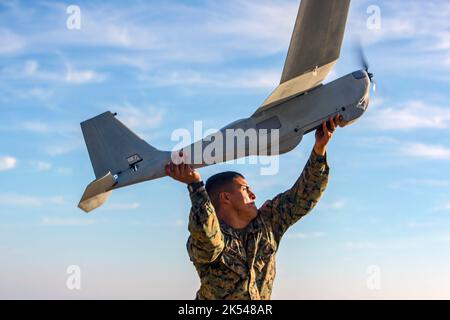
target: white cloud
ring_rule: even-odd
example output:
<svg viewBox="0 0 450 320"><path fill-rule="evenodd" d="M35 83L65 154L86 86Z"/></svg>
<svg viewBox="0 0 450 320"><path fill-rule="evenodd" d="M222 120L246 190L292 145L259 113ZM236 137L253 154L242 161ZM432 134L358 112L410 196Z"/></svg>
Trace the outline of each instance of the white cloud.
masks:
<svg viewBox="0 0 450 320"><path fill-rule="evenodd" d="M204 14L207 20L208 30L211 34L224 40L223 35L229 35L227 47L238 51L249 51L254 54L259 55L265 55L283 52L287 52L288 47L298 10L298 2L294 1L279 1L275 3L270 1L229 1L226 7L221 6L220 11L217 6L211 5Z"/></svg>
<svg viewBox="0 0 450 320"><path fill-rule="evenodd" d="M43 100L47 100L52 97L53 93L53 91L51 90L50 90L37 87L31 89L27 91L22 91L22 98L36 99Z"/></svg>
<svg viewBox="0 0 450 320"><path fill-rule="evenodd" d="M344 208L346 201L341 199L331 202L319 202L318 206L317 207L318 209L327 210L338 210Z"/></svg>
<svg viewBox="0 0 450 320"><path fill-rule="evenodd" d="M433 227L437 225L437 222L435 221L430 221L422 222L412 221L405 224L410 228L417 228L421 229L424 228L428 228Z"/></svg>
<svg viewBox="0 0 450 320"><path fill-rule="evenodd" d="M129 55L116 55L111 58L111 63L114 64L125 66L130 66L136 68L141 71L144 72L150 71L149 70L152 64L150 63L149 58L150 57L145 57L137 56L135 55L130 57Z"/></svg>
<svg viewBox="0 0 450 320"><path fill-rule="evenodd" d="M42 122L30 121L26 121L22 123L21 128L27 131L30 131L36 133L48 133L50 130L49 126L46 124Z"/></svg>
<svg viewBox="0 0 450 320"><path fill-rule="evenodd" d="M62 205L66 203L65 198L61 196L45 197L35 196L19 195L17 194L7 193L5 194L0 194L0 205L16 206L25 207L34 207L48 205Z"/></svg>
<svg viewBox="0 0 450 320"><path fill-rule="evenodd" d="M34 60L27 60L19 65L15 65L9 66L3 69L2 73L7 77L15 79L19 79L23 78L28 79L43 81L60 81L62 76L57 73L58 72L48 71L41 68L38 61Z"/></svg>
<svg viewBox="0 0 450 320"><path fill-rule="evenodd" d="M450 180L432 179L423 179L409 178L411 179L406 179L401 181L397 181L391 184L390 185L389 187L396 189L401 188L422 187L427 188L431 187L436 188L449 188L450 186Z"/></svg>
<svg viewBox="0 0 450 320"><path fill-rule="evenodd" d="M217 72L213 73L188 70L180 71L173 71L163 75L141 76L141 79L148 82L152 86L157 87L174 86L181 87L220 88L257 89L268 90L275 89L279 83L281 75L281 71L272 69L264 69L260 70L236 70L224 72Z"/></svg>
<svg viewBox="0 0 450 320"><path fill-rule="evenodd" d="M406 19L401 20L395 17L391 18L384 17L382 20L382 25L381 29L369 29L365 26L359 29L348 28L351 30L364 30L363 37L365 45L367 44L394 39L398 39L413 38L416 34L416 30L415 26L414 21L404 20Z"/></svg>
<svg viewBox="0 0 450 320"><path fill-rule="evenodd" d="M41 161L31 161L30 164L33 168L34 167L37 171L42 172L50 171L52 168L52 164L47 162Z"/></svg>
<svg viewBox="0 0 450 320"><path fill-rule="evenodd" d="M400 148L401 154L408 156L425 159L432 160L450 160L450 149L439 145L429 145L418 143L410 143Z"/></svg>
<svg viewBox="0 0 450 320"><path fill-rule="evenodd" d="M55 169L56 174L63 176L69 176L73 174L73 170L70 168L63 167L59 167Z"/></svg>
<svg viewBox="0 0 450 320"><path fill-rule="evenodd" d="M448 30L450 26L449 20L444 18L450 14L450 5L444 1L431 1L411 0L406 6L404 2L398 1L385 1L380 5L381 13L381 30L369 30L366 26L366 21L368 17L366 14L366 7L372 3L365 1L360 1L356 12L361 15L351 21L355 23L349 30L363 30L365 38L369 38L368 42L381 41L395 39L410 39L418 43L423 43L423 40L432 40L435 46L440 42L441 34L440 30ZM421 49L426 48L423 45Z"/></svg>
<svg viewBox="0 0 450 320"><path fill-rule="evenodd" d="M38 61L34 60L28 60L19 66L10 66L3 69L2 73L6 78L19 79L27 79L36 81L51 82L55 82L59 83L64 82L70 84L78 85L90 83L100 83L105 81L106 77L105 75L89 69L80 69L74 68L71 64L65 63L63 68L56 70L48 70L41 68ZM34 88L27 94L43 98L48 97L49 92L39 88Z"/></svg>
<svg viewBox="0 0 450 320"><path fill-rule="evenodd" d="M376 113L371 113L366 121L370 122L371 126L379 130L404 130L427 129L445 129L450 128L450 108L437 107L428 105L421 101L411 101L399 106L384 108L378 108Z"/></svg>
<svg viewBox="0 0 450 320"><path fill-rule="evenodd" d="M289 233L285 236L292 239L315 239L323 237L325 234L324 232L320 232L306 233L299 232L295 233Z"/></svg>
<svg viewBox="0 0 450 320"><path fill-rule="evenodd" d="M7 103L12 101L16 102L19 99L32 100L34 101L39 100L43 102L48 102L53 95L53 90L49 89L45 89L40 87L34 87L27 89L23 88L19 89L15 87L5 87L7 86L1 88L0 99Z"/></svg>
<svg viewBox="0 0 450 320"><path fill-rule="evenodd" d="M23 48L24 48L25 44L24 40L21 37L6 29L0 28L0 54L6 54L15 53Z"/></svg>
<svg viewBox="0 0 450 320"><path fill-rule="evenodd" d="M446 31L447 32L441 32L437 34L438 42L435 47L436 50L446 50L450 49L450 32Z"/></svg>
<svg viewBox="0 0 450 320"><path fill-rule="evenodd" d="M388 241L381 241L377 242L369 241L349 241L344 243L344 247L349 249L366 250L402 250L414 248L422 247L425 240L435 240L433 239L427 239L420 237L416 237L418 238L412 237L414 238L391 239Z"/></svg>
<svg viewBox="0 0 450 320"><path fill-rule="evenodd" d="M81 29L69 33L66 28L52 28L39 34L35 34L29 39L30 43L34 45L51 44L60 47L103 47L129 49L146 49L157 48L161 46L161 42L152 28L148 26L148 19L145 19L145 24L134 21L142 21L140 15L148 13L155 6L148 5L144 6L140 5L126 6L119 9L105 2L100 5L87 4L82 12L82 20ZM43 4L55 10L48 10L45 22L50 26L53 26L60 21L59 14L66 11L66 5L59 3L53 3L47 2Z"/></svg>
<svg viewBox="0 0 450 320"><path fill-rule="evenodd" d="M28 131L33 133L48 134L59 134L65 136L78 133L79 132L79 128L76 124L72 123L56 122L47 122L39 120L27 120L29 121L24 121L20 123L18 127L23 130Z"/></svg>
<svg viewBox="0 0 450 320"><path fill-rule="evenodd" d="M25 62L24 69L24 74L29 76L34 75L37 71L39 66L37 61L33 60L29 60Z"/></svg>
<svg viewBox="0 0 450 320"><path fill-rule="evenodd" d="M380 247L380 245L372 242L359 242L349 241L344 244L345 246L345 247L353 249L376 249Z"/></svg>
<svg viewBox="0 0 450 320"><path fill-rule="evenodd" d="M96 72L92 70L76 70L71 67L68 67L65 76L65 81L68 83L77 84L96 83L100 83L104 81L106 77L103 75Z"/></svg>
<svg viewBox="0 0 450 320"><path fill-rule="evenodd" d="M69 153L81 148L82 144L81 141L76 140L78 141L71 141L63 142L59 144L54 144L46 146L45 149L48 155L52 156L61 156Z"/></svg>
<svg viewBox="0 0 450 320"><path fill-rule="evenodd" d="M128 127L132 130L137 131L147 131L159 127L162 122L164 118L165 113L165 109L152 107L137 107L128 103L124 104L126 105L120 106L110 106L111 111L118 113L118 119L122 122Z"/></svg>
<svg viewBox="0 0 450 320"><path fill-rule="evenodd" d="M438 241L445 242L449 242L450 240L450 235L439 235L441 236L437 236L436 240Z"/></svg>
<svg viewBox="0 0 450 320"><path fill-rule="evenodd" d="M90 219L79 219L57 218L52 218L44 217L41 221L40 225L49 226L81 226L92 225L97 224L101 222L104 222L104 220Z"/></svg>
<svg viewBox="0 0 450 320"><path fill-rule="evenodd" d="M118 211L124 211L135 210L139 208L141 203L135 202L132 203L109 203L105 206L105 210Z"/></svg>
<svg viewBox="0 0 450 320"><path fill-rule="evenodd" d="M85 147L83 138L73 134L69 128L67 132L63 131L64 128L60 129L63 130L59 132L57 128L54 128L49 131L51 133L57 133L61 135L61 138L54 142L49 143L43 146L44 151L49 155L53 157L56 156L61 156L83 148Z"/></svg>
<svg viewBox="0 0 450 320"><path fill-rule="evenodd" d="M2 156L4 157L0 157L0 171L6 171L14 169L17 165L17 159L13 157L9 156Z"/></svg>
<svg viewBox="0 0 450 320"><path fill-rule="evenodd" d="M89 47L128 50L131 57L140 55L145 51L151 54L151 60L158 62L201 62L220 61L247 53L253 56L265 56L287 51L298 7L298 1L251 1L232 0L219 3L205 1L202 6L169 2L157 3L137 3L119 8L108 3L88 4L83 13L81 29L73 32L54 26L60 23L60 13L65 12L66 6L62 4L43 3L54 10L48 10L44 18L40 17L40 33L30 30L27 39L30 48L40 50L44 47L55 47L64 49ZM147 68L141 62L135 66ZM32 20L37 18L32 15L27 18ZM124 64L130 65L130 57Z"/></svg>

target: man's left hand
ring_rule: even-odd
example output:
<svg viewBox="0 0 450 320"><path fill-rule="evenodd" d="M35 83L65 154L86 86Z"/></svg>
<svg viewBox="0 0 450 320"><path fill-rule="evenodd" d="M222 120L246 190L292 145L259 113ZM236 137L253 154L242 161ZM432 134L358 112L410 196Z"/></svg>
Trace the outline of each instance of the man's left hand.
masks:
<svg viewBox="0 0 450 320"><path fill-rule="evenodd" d="M329 129L326 122L323 123L321 128L317 129L315 135L316 142L315 143L314 150L316 154L323 156L326 154L326 150L327 146L331 139L335 130L336 130L337 126L341 120L341 115L337 115L333 120L332 116L329 120Z"/></svg>

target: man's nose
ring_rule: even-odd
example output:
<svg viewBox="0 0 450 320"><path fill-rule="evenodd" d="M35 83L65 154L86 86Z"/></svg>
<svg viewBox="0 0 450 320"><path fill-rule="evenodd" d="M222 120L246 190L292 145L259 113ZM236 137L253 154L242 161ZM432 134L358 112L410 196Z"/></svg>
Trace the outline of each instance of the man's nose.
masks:
<svg viewBox="0 0 450 320"><path fill-rule="evenodd" d="M256 195L252 192L250 192L250 196L251 200L256 200Z"/></svg>

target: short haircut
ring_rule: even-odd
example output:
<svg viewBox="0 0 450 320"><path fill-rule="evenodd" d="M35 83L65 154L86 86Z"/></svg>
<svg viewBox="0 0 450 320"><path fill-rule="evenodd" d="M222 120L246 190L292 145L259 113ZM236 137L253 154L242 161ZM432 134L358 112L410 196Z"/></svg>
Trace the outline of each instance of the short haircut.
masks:
<svg viewBox="0 0 450 320"><path fill-rule="evenodd" d="M229 172L223 172L215 175L209 178L206 183L205 187L208 194L212 203L216 210L218 210L220 205L219 198L220 193L225 191L233 181L236 178L241 178L245 179L244 176L239 173L235 172L227 171Z"/></svg>

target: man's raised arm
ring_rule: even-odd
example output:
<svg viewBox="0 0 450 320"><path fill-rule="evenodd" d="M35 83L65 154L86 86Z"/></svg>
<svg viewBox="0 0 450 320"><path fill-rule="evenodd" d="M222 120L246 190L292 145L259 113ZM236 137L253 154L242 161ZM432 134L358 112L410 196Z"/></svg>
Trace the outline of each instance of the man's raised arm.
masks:
<svg viewBox="0 0 450 320"><path fill-rule="evenodd" d="M224 239L220 228L220 224L214 209L202 181L199 173L190 166L185 164L175 165L172 163L166 167L166 173L171 177L176 180L187 184L189 189L192 206L189 218L189 224L188 228L191 235L188 240L187 247L191 261L197 264L203 264L210 263L217 259L224 247Z"/></svg>
<svg viewBox="0 0 450 320"><path fill-rule="evenodd" d="M339 115L334 119L330 119L329 123L330 129L325 122L321 128L316 131L316 143L308 161L301 175L294 185L291 189L277 196L272 200L266 202L260 210L263 219L269 222L272 226L276 242L278 243L286 230L313 209L321 197L327 187L329 174L329 168L326 157L326 151L327 145L331 139L334 132L340 116Z"/></svg>

